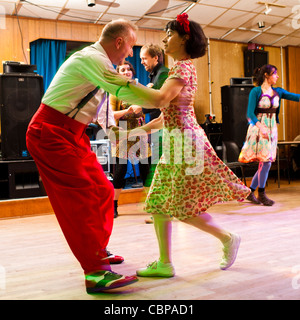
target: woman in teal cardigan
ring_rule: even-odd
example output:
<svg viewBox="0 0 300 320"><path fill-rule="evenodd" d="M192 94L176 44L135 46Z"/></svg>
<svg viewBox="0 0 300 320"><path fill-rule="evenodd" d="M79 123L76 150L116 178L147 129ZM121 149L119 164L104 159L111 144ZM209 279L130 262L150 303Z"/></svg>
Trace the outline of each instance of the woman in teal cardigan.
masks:
<svg viewBox="0 0 300 320"><path fill-rule="evenodd" d="M265 187L271 165L275 161L278 137L277 126L279 122L279 116L281 99L285 99L293 101L300 101L300 94L291 93L281 88L273 88L279 77L276 67L268 64L256 69L254 73L254 79L257 83L257 87L253 88L250 93L248 102L247 117L250 120L245 142L239 157L239 161L244 163L255 162L259 162L258 169L253 178L250 186L251 192L247 199L256 204L262 204L268 206L272 206L275 202L266 196ZM258 198L253 194L258 186Z"/></svg>

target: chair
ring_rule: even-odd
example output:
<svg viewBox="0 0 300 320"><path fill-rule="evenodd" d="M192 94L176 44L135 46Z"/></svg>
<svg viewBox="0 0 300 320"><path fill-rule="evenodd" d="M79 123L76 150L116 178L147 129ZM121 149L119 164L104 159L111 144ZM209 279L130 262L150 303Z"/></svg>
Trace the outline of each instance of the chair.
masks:
<svg viewBox="0 0 300 320"><path fill-rule="evenodd" d="M300 170L300 145L298 144L292 144L291 147L291 159L293 172L296 172ZM300 141L300 135L299 135L293 140L296 141Z"/></svg>
<svg viewBox="0 0 300 320"><path fill-rule="evenodd" d="M238 162L239 154L240 154L240 150L236 143L233 141L223 141L223 160L226 165L236 173L236 169L240 169L241 176L244 181L244 184L247 185L245 176L244 171L244 166L245 164Z"/></svg>

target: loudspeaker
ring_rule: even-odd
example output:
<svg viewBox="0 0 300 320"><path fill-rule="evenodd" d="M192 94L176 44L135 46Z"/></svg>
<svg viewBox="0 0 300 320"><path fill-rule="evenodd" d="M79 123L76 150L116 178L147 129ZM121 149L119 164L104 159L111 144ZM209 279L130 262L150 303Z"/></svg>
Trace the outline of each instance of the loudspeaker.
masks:
<svg viewBox="0 0 300 320"><path fill-rule="evenodd" d="M245 140L247 130L248 126L248 122L247 117L246 118L248 101L249 94L253 86L250 85L246 86L225 86L221 87L222 118L223 141L234 141L240 149L242 147Z"/></svg>
<svg viewBox="0 0 300 320"><path fill-rule="evenodd" d="M28 125L32 117L40 105L43 94L43 80L42 76L29 74L23 73L25 74L0 74L0 106L1 128L1 156L2 160L31 159L26 146L26 133Z"/></svg>
<svg viewBox="0 0 300 320"><path fill-rule="evenodd" d="M269 58L268 52L266 51L248 50L244 51L244 69L245 77L252 77L253 75L254 70L258 67L262 67L263 65L268 64Z"/></svg>
<svg viewBox="0 0 300 320"><path fill-rule="evenodd" d="M0 161L0 199L10 199L23 198L45 196L46 194L36 166L34 160L11 160L9 161Z"/></svg>

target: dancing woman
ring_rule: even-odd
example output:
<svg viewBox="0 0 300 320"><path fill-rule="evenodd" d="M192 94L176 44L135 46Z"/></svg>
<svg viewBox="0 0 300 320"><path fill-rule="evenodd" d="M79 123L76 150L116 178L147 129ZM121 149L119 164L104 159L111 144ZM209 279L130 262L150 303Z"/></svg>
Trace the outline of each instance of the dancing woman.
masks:
<svg viewBox="0 0 300 320"><path fill-rule="evenodd" d="M239 236L224 229L216 224L210 215L206 212L209 207L219 202L246 198L250 191L230 170L216 155L203 130L197 122L193 106L193 100L185 100L184 97L189 94L195 95L197 87L196 70L191 59L205 56L207 44L205 36L201 27L198 23L188 20L187 14L181 14L174 20L169 22L166 27L166 36L163 41L165 52L174 59L174 65L169 72L169 76L160 90L155 90L132 84L128 84L133 92L160 107L162 112L160 117L139 128L134 129L129 132L129 136L150 133L152 129L163 129L163 153L156 168L154 176L146 201L145 210L153 215L154 225L159 246L159 259L150 264L145 268L137 270L137 276L153 276L170 277L174 276L175 272L171 259L171 216L211 234L220 240L223 245L224 254L220 266L221 270L229 268L235 260L240 242ZM194 163L190 162L193 157Z"/></svg>
<svg viewBox="0 0 300 320"><path fill-rule="evenodd" d="M273 88L279 77L276 66L268 64L254 70L254 79L258 86L253 88L250 93L248 103L247 116L250 122L247 133L244 145L239 156L239 161L244 163L255 162L259 162L258 169L253 178L250 186L251 192L247 199L253 203L258 204L262 204L266 206L272 206L275 202L268 198L265 192L265 187L271 165L276 159L277 142L278 140L277 123L279 123L279 116L281 99L285 99L293 101L300 101L300 94L291 93L279 87ZM254 193L258 186L258 199Z"/></svg>

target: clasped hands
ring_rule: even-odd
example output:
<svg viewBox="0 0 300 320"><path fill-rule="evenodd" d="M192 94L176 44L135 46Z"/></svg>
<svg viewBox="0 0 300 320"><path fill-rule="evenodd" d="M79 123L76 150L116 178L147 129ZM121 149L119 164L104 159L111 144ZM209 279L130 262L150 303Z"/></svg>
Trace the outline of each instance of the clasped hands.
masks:
<svg viewBox="0 0 300 320"><path fill-rule="evenodd" d="M137 105L131 105L127 110L127 114L133 114L131 113L137 114L141 112L142 111L142 107L141 107Z"/></svg>

